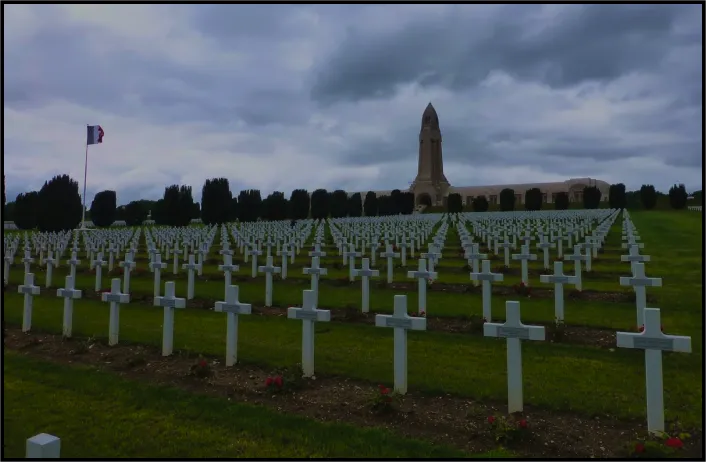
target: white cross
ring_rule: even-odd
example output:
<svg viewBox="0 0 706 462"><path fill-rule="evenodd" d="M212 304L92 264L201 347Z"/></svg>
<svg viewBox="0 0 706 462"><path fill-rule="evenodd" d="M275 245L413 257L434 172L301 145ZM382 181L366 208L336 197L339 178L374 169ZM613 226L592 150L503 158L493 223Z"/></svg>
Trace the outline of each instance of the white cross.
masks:
<svg viewBox="0 0 706 462"><path fill-rule="evenodd" d="M428 252L424 253L420 253L420 257L427 259L428 263L428 266L430 271L434 271L434 266L437 259L440 255L440 254L436 252L434 247L430 245L430 248Z"/></svg>
<svg viewBox="0 0 706 462"><path fill-rule="evenodd" d="M29 249L25 249L25 257L24 255L23 261L25 265L25 273L29 273L30 271L30 265L34 260L31 256L30 251Z"/></svg>
<svg viewBox="0 0 706 462"><path fill-rule="evenodd" d="M166 268L166 263L161 262L161 256L159 252L155 252L153 257L153 261L149 265L154 273L154 293L153 297L157 297L160 296L160 292L161 282L160 283L161 275L161 270Z"/></svg>
<svg viewBox="0 0 706 462"><path fill-rule="evenodd" d="M56 259L52 258L52 253L53 252L49 251L47 256L44 260L44 262L47 267L46 278L45 283L45 287L48 288L51 286L52 275L52 271L54 266L56 262Z"/></svg>
<svg viewBox="0 0 706 462"><path fill-rule="evenodd" d="M427 309L426 298L427 280L436 278L438 274L432 271L427 271L426 261L423 257L418 260L418 271L408 271L407 276L418 280L418 313L426 313Z"/></svg>
<svg viewBox="0 0 706 462"><path fill-rule="evenodd" d="M111 293L102 293L101 298L103 302L110 302L109 329L109 345L114 345L118 343L119 331L119 307L121 303L129 303L130 297L128 293L121 293L121 282L119 278L114 278L111 282Z"/></svg>
<svg viewBox="0 0 706 462"><path fill-rule="evenodd" d="M9 281L9 276L10 266L13 262L13 255L6 254L3 259L4 263L3 279L4 285L7 285Z"/></svg>
<svg viewBox="0 0 706 462"><path fill-rule="evenodd" d="M257 267L259 271L266 273L266 282L265 286L266 296L265 307L272 307L273 281L273 274L281 273L281 267L277 267L273 265L273 258L270 254L266 258L266 265Z"/></svg>
<svg viewBox="0 0 706 462"><path fill-rule="evenodd" d="M95 292L99 292L101 288L102 276L102 267L106 265L106 262L102 258L102 252L98 252L96 255L96 259L91 262L91 267L95 269L96 273L95 282Z"/></svg>
<svg viewBox="0 0 706 462"><path fill-rule="evenodd" d="M303 268L303 274L311 275L311 291L315 294L314 305L318 304L318 283L320 275L327 275L327 269L319 267L319 257L312 257L312 264L310 268Z"/></svg>
<svg viewBox="0 0 706 462"><path fill-rule="evenodd" d="M205 256L208 254L208 250L205 246L203 247L197 251L199 259L198 258L198 263L199 265L197 269L198 271L198 275L202 277L203 271L203 264Z"/></svg>
<svg viewBox="0 0 706 462"><path fill-rule="evenodd" d="M592 272L592 249L597 248L598 244L591 242L588 237L585 243L580 244L585 251L586 261L586 272Z"/></svg>
<svg viewBox="0 0 706 462"><path fill-rule="evenodd" d="M60 459L61 442L59 437L45 433L41 433L27 439L26 444L26 459Z"/></svg>
<svg viewBox="0 0 706 462"><path fill-rule="evenodd" d="M251 314L251 305L239 302L239 286L231 285L226 286L226 297L224 302L216 302L214 309L217 312L225 312L227 316L226 361L226 366L229 367L237 363L238 315L243 314Z"/></svg>
<svg viewBox="0 0 706 462"><path fill-rule="evenodd" d="M78 266L81 262L77 259L77 255L75 251L73 251L71 257L71 259L67 260L67 262L70 266L70 275L75 281L76 271L76 266Z"/></svg>
<svg viewBox="0 0 706 462"><path fill-rule="evenodd" d="M108 271L112 271L113 267L114 259L114 253L118 250L114 247L113 243L111 243L106 250L107 251L109 255L108 264Z"/></svg>
<svg viewBox="0 0 706 462"><path fill-rule="evenodd" d="M34 273L25 273L24 284L18 287L18 293L24 294L23 320L22 327L22 332L27 332L31 329L32 309L33 295L39 295L40 291L40 287L34 285Z"/></svg>
<svg viewBox="0 0 706 462"><path fill-rule="evenodd" d="M631 266L632 273L635 274L635 264L640 263L649 262L651 258L649 255L639 255L639 248L636 246L630 246L628 255L621 255L621 262L630 262Z"/></svg>
<svg viewBox="0 0 706 462"><path fill-rule="evenodd" d="M557 260L554 264L554 274L550 275L540 275L540 282L545 283L554 283L555 305L555 313L556 321L564 321L564 307L563 284L575 284L575 276L563 275L563 262Z"/></svg>
<svg viewBox="0 0 706 462"><path fill-rule="evenodd" d="M314 374L314 339L315 333L314 324L316 321L323 322L330 322L330 310L321 310L316 308L316 294L311 290L303 290L303 304L301 308L297 307L292 307L288 308L288 318L302 320L303 324L302 339L302 368L304 377L312 377Z"/></svg>
<svg viewBox="0 0 706 462"><path fill-rule="evenodd" d="M186 299L189 300L193 299L194 295L194 271L198 269L202 265L195 263L195 258L193 254L189 255L188 263L182 265L182 268L188 270L187 283L187 295Z"/></svg>
<svg viewBox="0 0 706 462"><path fill-rule="evenodd" d="M506 235L504 243L497 244L499 245L497 246L503 248L504 256L504 266L509 267L510 258L509 249L513 246L511 242L509 242L507 237Z"/></svg>
<svg viewBox="0 0 706 462"><path fill-rule="evenodd" d="M246 255L250 255L253 257L252 260L252 268L251 266L252 274L252 278L255 278L257 274L257 257L263 253L260 249L259 251L254 245L251 249L246 250Z"/></svg>
<svg viewBox="0 0 706 462"><path fill-rule="evenodd" d="M640 349L645 350L645 367L648 431L655 433L664 432L663 375L662 370L662 351L680 352L691 353L691 338L686 336L665 335L661 331L660 310L655 308L645 308L644 313L644 330L640 333L616 332L617 347Z"/></svg>
<svg viewBox="0 0 706 462"><path fill-rule="evenodd" d="M356 252L354 244L351 243L349 246L349 250L342 254L348 259L349 269L349 281L354 281L355 259L356 257L360 257L362 255L361 252Z"/></svg>
<svg viewBox="0 0 706 462"><path fill-rule="evenodd" d="M309 252L308 255L311 257L322 257L326 256L326 252L321 251L320 248L320 244L316 243L318 244L315 244L314 250Z"/></svg>
<svg viewBox="0 0 706 462"><path fill-rule="evenodd" d="M482 260L482 272L478 273L472 272L470 275L471 280L482 281L482 301L483 317L486 322L490 322L492 318L491 302L492 292L491 283L494 282L503 281L504 277L503 273L492 273L489 260Z"/></svg>
<svg viewBox="0 0 706 462"><path fill-rule="evenodd" d="M574 261L575 276L576 278L574 284L577 290L582 291L582 279L581 281L582 267L581 262L587 260L586 256L582 254L581 246L578 244L574 246L574 254L569 255L565 255L564 259L570 261Z"/></svg>
<svg viewBox="0 0 706 462"><path fill-rule="evenodd" d="M404 268L406 265L406 249L408 246L403 237L401 241L398 244L398 246L401 250L400 255L401 253L401 263Z"/></svg>
<svg viewBox="0 0 706 462"><path fill-rule="evenodd" d="M124 273L123 288L125 293L129 293L130 285L130 274L132 269L136 267L136 263L132 260L132 256L131 252L126 252L125 260L119 263L119 266L124 269Z"/></svg>
<svg viewBox="0 0 706 462"><path fill-rule="evenodd" d="M174 308L184 309L186 305L186 299L175 297L175 284L173 281L165 282L165 296L154 297L154 306L159 306L164 307L162 356L168 356L172 354L173 348L174 322Z"/></svg>
<svg viewBox="0 0 706 462"><path fill-rule="evenodd" d="M387 259L387 282L388 284L392 283L393 279L393 269L394 267L393 262L393 258L397 258L401 255L398 253L393 251L392 246L388 244L386 247L386 251L380 254L379 257Z"/></svg>
<svg viewBox="0 0 706 462"><path fill-rule="evenodd" d="M555 247L555 244L549 241L543 236L542 236L538 245L537 243L537 247L542 250L543 254L543 265L545 269L549 269L549 249Z"/></svg>
<svg viewBox="0 0 706 462"><path fill-rule="evenodd" d="M410 317L407 313L407 299L405 295L394 295L394 308L393 315L376 315L375 320L376 327L390 327L394 329L394 390L400 394L405 394L407 390L407 330L426 330L426 318L422 317Z"/></svg>
<svg viewBox="0 0 706 462"><path fill-rule="evenodd" d="M506 322L501 324L487 322L483 324L484 336L506 338L507 350L508 399L508 413L523 412L523 401L521 339L545 341L545 327L526 325L521 322L520 311L520 303L516 301L506 301Z"/></svg>
<svg viewBox="0 0 706 462"><path fill-rule="evenodd" d="M620 286L632 286L635 292L636 296L637 322L637 327L641 327L643 324L644 311L646 307L646 287L662 287L662 278L649 278L645 276L645 272L644 263L634 263L635 267L633 277L620 277Z"/></svg>
<svg viewBox="0 0 706 462"><path fill-rule="evenodd" d="M282 280L285 280L287 276L287 260L290 255L293 260L294 256L294 250L290 248L288 244L284 244L281 250L276 251L277 256L282 256L281 276Z"/></svg>
<svg viewBox="0 0 706 462"><path fill-rule="evenodd" d="M481 254L479 251L479 245L474 243L475 244L471 244L471 251L465 255L471 267L473 273L478 273L478 269L479 261L487 258L487 254ZM478 284L478 280L474 280L473 282L476 287Z"/></svg>
<svg viewBox="0 0 706 462"><path fill-rule="evenodd" d="M224 254L224 264L218 266L219 270L224 272L225 278L225 296L227 300L228 295L228 291L231 284L231 272L235 272L239 271L239 266L232 263L232 258L231 254Z"/></svg>
<svg viewBox="0 0 706 462"><path fill-rule="evenodd" d="M354 269L354 276L360 276L362 283L362 312L365 313L369 312L369 278L379 276L379 270L374 270L370 269L369 264L369 258L362 258L362 265L361 269Z"/></svg>
<svg viewBox="0 0 706 462"><path fill-rule="evenodd" d="M528 274L528 261L531 260L533 261L537 259L537 255L529 253L529 246L526 244L521 246L521 254L512 254L512 260L521 260L521 280L525 285L529 285Z"/></svg>
<svg viewBox="0 0 706 462"><path fill-rule="evenodd" d="M80 299L82 296L82 291L74 289L74 280L70 276L66 276L65 288L61 288L57 290L57 297L64 297L63 318L63 336L68 338L72 336L72 325L73 303L73 299Z"/></svg>

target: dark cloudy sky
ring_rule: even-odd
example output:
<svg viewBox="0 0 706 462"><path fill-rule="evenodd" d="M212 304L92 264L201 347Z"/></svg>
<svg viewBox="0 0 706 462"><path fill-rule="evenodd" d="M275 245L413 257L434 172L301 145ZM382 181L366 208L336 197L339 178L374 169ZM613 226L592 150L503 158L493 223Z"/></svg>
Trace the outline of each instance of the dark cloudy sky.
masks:
<svg viewBox="0 0 706 462"><path fill-rule="evenodd" d="M704 150L702 143L702 5L584 5L4 5L4 165L9 199L20 192L37 189L55 173L68 173L82 184L86 124L101 124L106 132L103 145L89 147L88 199L103 188L117 190L120 204L138 198L159 198L167 184L191 184L198 200L205 178L227 176L234 191L249 188L289 192L298 187L356 190L406 188L417 172L417 139L422 111L430 100L439 113L444 143L445 174L453 186L565 180L588 176L634 188L648 182L664 190L677 181L700 190Z"/></svg>

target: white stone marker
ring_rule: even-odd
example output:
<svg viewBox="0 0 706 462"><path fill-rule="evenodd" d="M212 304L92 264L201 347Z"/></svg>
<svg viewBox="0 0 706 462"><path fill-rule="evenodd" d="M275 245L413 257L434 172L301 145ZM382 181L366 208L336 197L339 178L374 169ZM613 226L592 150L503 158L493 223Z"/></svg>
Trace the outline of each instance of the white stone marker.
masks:
<svg viewBox="0 0 706 462"><path fill-rule="evenodd" d="M629 255L621 255L621 262L630 262L631 266L632 273L635 274L635 267L636 263L640 263L649 262L652 258L648 255L639 255L639 248L636 246L629 246Z"/></svg>
<svg viewBox="0 0 706 462"><path fill-rule="evenodd" d="M520 312L520 303L516 301L506 301L506 322L502 324L486 322L483 326L484 336L506 338L507 350L508 399L508 414L523 411L522 359L520 339L545 341L545 328L541 326L524 325L521 321Z"/></svg>
<svg viewBox="0 0 706 462"><path fill-rule="evenodd" d="M45 265L46 263L47 268L45 284L45 287L48 288L51 286L52 274L53 267L56 263L56 259L52 258L52 253L53 252L49 251L47 256L44 260Z"/></svg>
<svg viewBox="0 0 706 462"><path fill-rule="evenodd" d="M193 299L194 295L194 271L197 270L200 265L194 262L195 258L193 254L189 254L188 263L182 265L182 268L188 270L187 281L187 295L186 299L189 300Z"/></svg>
<svg viewBox="0 0 706 462"><path fill-rule="evenodd" d="M161 270L166 268L167 264L161 261L161 256L159 252L154 253L153 261L149 265L150 269L154 272L154 293L153 297L157 297L160 296L161 278Z"/></svg>
<svg viewBox="0 0 706 462"><path fill-rule="evenodd" d="M175 284L173 281L165 282L165 296L154 297L154 306L159 306L164 307L163 334L162 356L168 356L172 354L173 348L174 324L174 308L184 309L186 300L187 299L175 297ZM193 260L193 255L190 255L190 260Z"/></svg>
<svg viewBox="0 0 706 462"><path fill-rule="evenodd" d="M550 275L540 275L540 282L545 283L554 283L555 303L555 313L556 321L564 321L564 305L563 284L575 284L575 276L563 275L563 262L559 261L554 261L554 274Z"/></svg>
<svg viewBox="0 0 706 462"><path fill-rule="evenodd" d="M570 255L565 255L564 258L566 260L573 261L574 263L575 274L574 275L576 278L574 284L577 290L582 291L582 282L581 278L582 272L582 264L581 262L586 260L587 258L582 252L580 244L574 245L574 253Z"/></svg>
<svg viewBox="0 0 706 462"><path fill-rule="evenodd" d="M512 254L512 260L521 260L521 279L523 283L527 286L529 285L528 272L528 260L533 260L531 261L537 260L537 255L529 253L529 246L526 244L521 246L521 254Z"/></svg>
<svg viewBox="0 0 706 462"><path fill-rule="evenodd" d="M10 255L5 255L3 259L4 263L3 280L5 286L9 283L9 278L10 266L13 262L13 257Z"/></svg>
<svg viewBox="0 0 706 462"><path fill-rule="evenodd" d="M394 308L393 315L376 315L375 320L376 327L389 327L394 328L394 391L400 394L405 394L407 390L407 330L426 330L426 318L422 317L410 317L407 313L407 297L404 295L394 295Z"/></svg>
<svg viewBox="0 0 706 462"><path fill-rule="evenodd" d="M60 438L46 433L41 433L26 440L26 459L33 459L60 458Z"/></svg>
<svg viewBox="0 0 706 462"><path fill-rule="evenodd" d="M57 297L64 297L63 318L63 336L68 338L72 336L72 326L73 304L73 299L80 299L82 296L82 291L74 289L74 280L70 276L66 276L65 287L57 290Z"/></svg>
<svg viewBox="0 0 706 462"><path fill-rule="evenodd" d="M635 292L636 298L637 322L637 326L638 328L644 325L644 311L646 307L646 287L662 287L662 278L649 278L645 276L644 263L640 263L634 262L634 273L633 277L620 277L620 286L632 286Z"/></svg>
<svg viewBox="0 0 706 462"><path fill-rule="evenodd" d="M426 313L427 309L426 301L427 283L428 279L433 279L437 277L437 272L427 271L426 260L421 257L418 261L418 271L408 271L408 278L418 279L418 313Z"/></svg>
<svg viewBox="0 0 706 462"><path fill-rule="evenodd" d="M281 280L285 280L287 276L287 260L291 253L292 258L294 254L293 248L292 250L287 243L281 249L276 252L277 256L282 256L281 273Z"/></svg>
<svg viewBox="0 0 706 462"><path fill-rule="evenodd" d="M135 268L136 264L132 259L132 255L130 252L126 252L125 260L120 262L119 266L123 268L124 272L123 285L124 292L129 294L130 282L130 274L132 269Z"/></svg>
<svg viewBox="0 0 706 462"><path fill-rule="evenodd" d="M354 276L358 276L361 277L362 285L362 312L365 313L369 312L369 278L374 276L375 277L379 276L379 270L374 270L370 269L369 264L370 263L368 258L362 258L362 264L361 269L354 269Z"/></svg>
<svg viewBox="0 0 706 462"><path fill-rule="evenodd" d="M258 271L266 273L266 282L265 286L266 296L265 307L272 307L273 285L273 274L281 273L281 267L277 267L273 265L273 258L270 254L266 258L266 266L258 266Z"/></svg>
<svg viewBox="0 0 706 462"><path fill-rule="evenodd" d="M112 245L114 244L110 244L106 250L107 250L108 254L108 272L112 271L114 263L114 253L115 253L117 249Z"/></svg>
<svg viewBox="0 0 706 462"><path fill-rule="evenodd" d="M356 252L354 244L351 243L349 246L349 250L342 254L348 259L349 271L349 281L354 281L355 262L355 258L362 256L361 252Z"/></svg>
<svg viewBox="0 0 706 462"><path fill-rule="evenodd" d="M22 332L28 332L31 328L33 296L35 295L39 295L40 291L40 287L34 285L34 273L25 273L24 284L18 287L18 293L24 294L23 320L22 325Z"/></svg>
<svg viewBox="0 0 706 462"><path fill-rule="evenodd" d="M311 276L311 289L315 296L314 303L316 305L318 305L318 286L319 276L327 274L327 269L319 267L319 257L312 257L312 264L310 268L304 268L302 273Z"/></svg>
<svg viewBox="0 0 706 462"><path fill-rule="evenodd" d="M303 290L303 303L301 308L295 307L288 308L288 318L302 320L303 324L302 339L302 368L304 377L312 377L314 374L314 343L315 333L314 324L316 321L323 322L330 322L330 310L321 310L316 308L316 294L311 290Z"/></svg>
<svg viewBox="0 0 706 462"><path fill-rule="evenodd" d="M474 273L479 273L479 269L478 265L480 260L487 259L487 254L481 254L479 251L479 245L475 243L471 245L471 252L466 255L468 262L470 262L472 271ZM477 286L480 282L477 280L473 280L474 286Z"/></svg>
<svg viewBox="0 0 706 462"><path fill-rule="evenodd" d="M252 273L252 278L255 278L257 274L257 256L262 255L262 251L257 249L258 248L254 247L253 248L247 251L246 255L248 254L252 256L252 265L251 269Z"/></svg>
<svg viewBox="0 0 706 462"><path fill-rule="evenodd" d="M97 292L101 290L102 276L102 267L106 265L106 262L102 258L102 252L97 252L96 259L91 262L91 268L95 268L96 273L95 280L95 291Z"/></svg>
<svg viewBox="0 0 706 462"><path fill-rule="evenodd" d="M494 282L503 281L504 277L503 273L491 273L490 260L482 260L482 272L478 273L470 273L471 280L482 281L482 301L483 317L486 322L490 322L492 318L492 305L491 301L492 293L491 283Z"/></svg>
<svg viewBox="0 0 706 462"><path fill-rule="evenodd" d="M226 358L226 366L229 367L237 363L238 324L238 315L245 314L251 314L251 304L242 303L238 301L239 295L239 290L238 286L232 285L226 286L226 297L224 302L216 302L214 309L217 312L225 312L227 316Z"/></svg>
<svg viewBox="0 0 706 462"><path fill-rule="evenodd" d="M25 255L23 259L23 262L25 266L25 274L29 273L30 271L30 267L31 263L35 260L31 257L30 250L28 249L25 250Z"/></svg>
<svg viewBox="0 0 706 462"><path fill-rule="evenodd" d="M555 247L555 244L551 242L544 236L543 236L540 241L537 245L538 248L542 250L543 254L543 265L544 269L549 269L549 249Z"/></svg>
<svg viewBox="0 0 706 462"><path fill-rule="evenodd" d="M644 313L644 330L640 333L616 332L617 347L640 349L645 350L645 368L648 432L657 433L664 431L663 373L662 368L662 351L691 353L691 337L668 335L661 332L660 310L655 308L645 308Z"/></svg>
<svg viewBox="0 0 706 462"><path fill-rule="evenodd" d="M393 258L397 258L401 255L398 253L393 251L392 246L388 244L386 247L386 251L380 254L380 258L386 258L387 264L386 263L387 271L387 282L388 284L392 283L393 279L393 269L394 267L393 262Z"/></svg>
<svg viewBox="0 0 706 462"><path fill-rule="evenodd" d="M79 264L80 266L81 261L77 259L77 253L74 251L72 251L71 257L68 261L67 259L67 264L70 265L70 276L75 279L76 272L76 268Z"/></svg>
<svg viewBox="0 0 706 462"><path fill-rule="evenodd" d="M228 254L224 254L224 264L218 265L218 269L224 272L225 280L225 296L227 300L228 295L228 291L231 284L231 273L239 271L239 265L234 265L232 262L232 255Z"/></svg>
<svg viewBox="0 0 706 462"><path fill-rule="evenodd" d="M114 278L111 282L111 293L102 293L101 298L103 302L110 302L109 327L109 345L114 345L118 343L119 333L119 312L120 304L125 303L129 303L130 299L129 294L121 292L121 282L119 278Z"/></svg>
<svg viewBox="0 0 706 462"><path fill-rule="evenodd" d="M174 250L173 257L173 274L176 275L178 274L178 262L179 254L177 250L176 245Z"/></svg>

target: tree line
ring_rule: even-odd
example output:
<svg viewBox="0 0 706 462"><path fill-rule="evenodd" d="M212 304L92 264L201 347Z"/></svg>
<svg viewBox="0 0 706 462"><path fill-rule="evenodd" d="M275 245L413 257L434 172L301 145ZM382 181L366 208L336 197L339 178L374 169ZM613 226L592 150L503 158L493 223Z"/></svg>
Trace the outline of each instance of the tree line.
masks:
<svg viewBox="0 0 706 462"><path fill-rule="evenodd" d="M201 203L194 202L191 186L173 184L166 187L162 198L158 200L137 200L117 207L117 193L109 189L96 194L85 216L98 227L108 227L116 221L125 221L128 226L138 226L150 217L158 225L186 226L194 219L201 219L203 223L211 225L234 221L249 222L260 220L293 220L410 214L414 211L415 201L413 193L394 190L388 195L379 197L370 190L364 197L359 193L350 194L342 190L329 191L318 188L311 193L304 189L295 189L287 199L283 192L275 191L263 199L258 189L241 190L236 197L231 191L227 178L206 179L203 186ZM78 228L82 217L82 203L77 182L66 175L57 175L45 183L40 190L19 194L14 202L6 203L5 178L3 174L2 200L4 221L13 221L19 229L37 229L50 232ZM643 185L639 191L626 192L625 184L620 183L609 186L609 202L610 208L654 208L661 193L651 185ZM670 206L675 209L686 208L688 194L683 184L671 186L668 194ZM543 193L536 187L524 192L524 210L541 210L543 203ZM589 209L599 208L602 194L596 186L588 186L583 189L583 207ZM512 188L504 188L499 195L499 207L502 212L515 210L516 195ZM456 192L447 197L446 210L451 213L463 212L462 197ZM472 200L471 209L477 212L487 212L490 205L486 197L480 195ZM569 195L561 191L554 198L553 205L558 211L569 207ZM702 203L702 190L692 194L698 203Z"/></svg>

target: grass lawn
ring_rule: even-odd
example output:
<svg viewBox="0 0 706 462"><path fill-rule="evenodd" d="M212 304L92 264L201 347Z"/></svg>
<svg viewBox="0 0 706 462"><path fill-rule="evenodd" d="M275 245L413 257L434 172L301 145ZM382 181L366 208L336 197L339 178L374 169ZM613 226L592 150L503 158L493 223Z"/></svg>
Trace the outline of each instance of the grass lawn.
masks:
<svg viewBox="0 0 706 462"><path fill-rule="evenodd" d="M3 429L3 458L24 458L26 438L39 433L50 433L61 438L61 457L66 458L357 458L427 458L468 457L463 452L422 441L404 438L382 429L364 429L345 424L327 424L297 416L280 414L266 408L231 402L211 397L195 395L173 388L151 385L121 378L113 374L85 367L59 365L31 358L6 350L3 355L4 387ZM511 453L499 450L478 457L511 457Z"/></svg>

